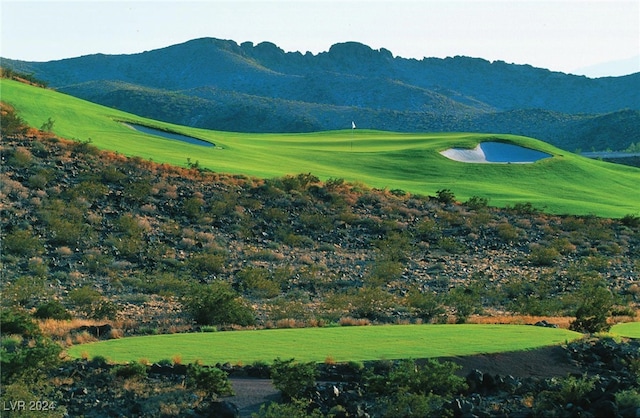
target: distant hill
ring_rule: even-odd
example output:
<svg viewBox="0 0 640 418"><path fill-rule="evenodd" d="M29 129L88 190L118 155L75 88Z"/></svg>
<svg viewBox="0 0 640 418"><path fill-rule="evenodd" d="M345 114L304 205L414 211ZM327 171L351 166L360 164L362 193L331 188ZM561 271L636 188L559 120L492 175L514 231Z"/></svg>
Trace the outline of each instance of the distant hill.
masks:
<svg viewBox="0 0 640 418"><path fill-rule="evenodd" d="M209 38L203 38L156 50L130 55L93 55L48 62L26 62L3 59L3 65L44 80L53 88L91 101L148 117L203 128L247 132L303 132L350 127L352 119L361 127L399 131L458 131L510 133L536 137L565 149L623 149L640 140L640 96L637 91L640 73L622 77L590 78L554 72L544 69L467 57L411 59L396 57L386 49L374 50L363 44L350 42L333 45L328 52L317 54L288 53L271 43L252 44Z"/></svg>

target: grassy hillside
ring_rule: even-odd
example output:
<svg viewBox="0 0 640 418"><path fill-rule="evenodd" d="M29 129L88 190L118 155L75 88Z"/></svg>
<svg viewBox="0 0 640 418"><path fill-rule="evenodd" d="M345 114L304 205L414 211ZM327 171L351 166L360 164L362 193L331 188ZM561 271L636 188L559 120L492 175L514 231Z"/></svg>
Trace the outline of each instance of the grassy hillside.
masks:
<svg viewBox="0 0 640 418"><path fill-rule="evenodd" d="M375 188L401 189L416 194L435 194L437 190L451 189L460 200L479 195L490 199L490 205L501 206L529 202L552 213L593 214L608 217L619 217L640 211L640 195L636 192L640 177L640 170L583 158L530 138L508 135L396 133L362 130L325 132L305 134L245 134L211 131L172 125L142 118L51 91L3 79L2 84L2 101L11 104L30 125L38 127L50 118L54 121L53 132L63 137L90 142L100 148L114 150L123 154L183 166L189 163L214 171L263 177L270 177L309 172L323 179L334 178L363 182ZM440 155L439 151L454 146L471 148L481 141L495 138L553 154L552 158L528 165L484 165L454 162ZM189 135L215 143L216 147L209 148L172 141L137 132L123 125L120 121L129 121Z"/></svg>

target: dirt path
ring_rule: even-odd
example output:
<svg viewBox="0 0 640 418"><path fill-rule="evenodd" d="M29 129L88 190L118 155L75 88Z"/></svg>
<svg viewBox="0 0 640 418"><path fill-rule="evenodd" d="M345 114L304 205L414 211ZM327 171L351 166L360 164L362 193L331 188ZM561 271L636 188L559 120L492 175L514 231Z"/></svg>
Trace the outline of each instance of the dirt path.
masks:
<svg viewBox="0 0 640 418"><path fill-rule="evenodd" d="M279 391L275 389L270 379L244 378L230 378L236 396L226 398L224 399L238 406L241 417L251 417L251 414L259 411L261 405L265 403L274 402L280 400L280 396Z"/></svg>

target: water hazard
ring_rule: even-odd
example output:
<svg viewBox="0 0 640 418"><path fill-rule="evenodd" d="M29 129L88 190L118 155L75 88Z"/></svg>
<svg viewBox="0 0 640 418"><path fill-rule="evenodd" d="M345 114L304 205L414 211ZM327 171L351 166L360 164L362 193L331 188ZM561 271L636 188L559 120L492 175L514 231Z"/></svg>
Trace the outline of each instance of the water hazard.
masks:
<svg viewBox="0 0 640 418"><path fill-rule="evenodd" d="M123 124L135 130L143 133L160 137L171 140L175 140L185 142L190 144L208 147L214 147L216 144L196 138L180 134L168 132L156 129L141 125L130 123L125 123Z"/></svg>

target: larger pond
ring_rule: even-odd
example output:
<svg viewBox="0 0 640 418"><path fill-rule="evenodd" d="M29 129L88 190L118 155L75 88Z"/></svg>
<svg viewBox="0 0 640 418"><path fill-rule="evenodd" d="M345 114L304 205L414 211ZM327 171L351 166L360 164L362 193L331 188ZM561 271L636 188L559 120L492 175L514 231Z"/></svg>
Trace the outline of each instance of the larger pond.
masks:
<svg viewBox="0 0 640 418"><path fill-rule="evenodd" d="M185 142L190 144L208 147L212 147L216 144L196 138L184 135L160 130L141 125L130 123L124 123L124 125L131 128L135 130L143 133L160 137L171 140L175 140Z"/></svg>

